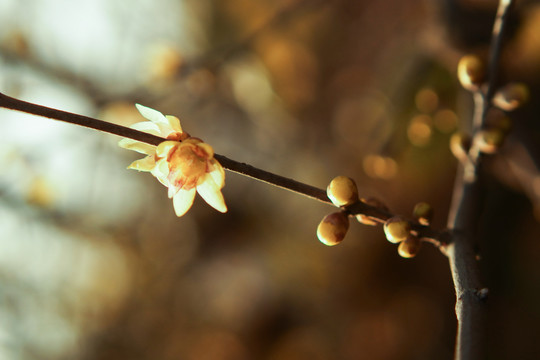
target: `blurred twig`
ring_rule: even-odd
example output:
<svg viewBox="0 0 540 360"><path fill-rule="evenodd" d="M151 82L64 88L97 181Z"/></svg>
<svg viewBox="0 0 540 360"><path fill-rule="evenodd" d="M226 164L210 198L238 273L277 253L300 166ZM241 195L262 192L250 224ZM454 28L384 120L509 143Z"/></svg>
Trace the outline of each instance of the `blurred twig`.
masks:
<svg viewBox="0 0 540 360"><path fill-rule="evenodd" d="M239 39L232 40L228 43L211 49L201 55L188 60L181 67L173 82L169 85L171 89L164 89L157 95L153 94L146 85L136 87L127 93L115 94L107 87L102 86L94 81L63 67L45 62L33 55L30 51L20 52L4 44L0 44L0 56L10 63L22 64L42 73L53 77L67 84L74 85L88 96L98 107L114 101L143 102L147 104L154 104L166 93L176 93L176 91L169 91L178 83L184 80L191 74L201 69L217 70L233 57L249 49L255 40L267 31L305 12L329 5L334 1L316 0L300 0L291 3L278 10L263 24L255 30Z"/></svg>
<svg viewBox="0 0 540 360"><path fill-rule="evenodd" d="M498 178L514 187L519 187L528 197L536 212L540 211L540 171L532 155L520 141L512 141L506 145L504 151L497 157L493 163L493 171L497 174Z"/></svg>
<svg viewBox="0 0 540 360"><path fill-rule="evenodd" d="M243 38L225 46L215 48L207 53L192 61L182 69L184 70L178 75L182 77L201 67L206 67L213 70L221 66L226 61L250 47L257 38L267 31L287 21L293 17L300 14L317 8L321 6L327 6L334 1L320 0L299 0L288 5L279 10L268 20L262 25Z"/></svg>

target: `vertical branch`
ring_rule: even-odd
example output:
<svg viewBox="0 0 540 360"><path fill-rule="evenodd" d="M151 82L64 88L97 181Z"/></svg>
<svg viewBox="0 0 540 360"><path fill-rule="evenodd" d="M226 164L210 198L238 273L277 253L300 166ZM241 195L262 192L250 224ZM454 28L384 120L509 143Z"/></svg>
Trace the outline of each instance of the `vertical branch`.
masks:
<svg viewBox="0 0 540 360"><path fill-rule="evenodd" d="M486 312L485 301L488 293L483 287L481 282L479 265L477 259L475 242L477 235L476 230L480 217L482 200L481 185L477 176L473 182L464 181L464 169L460 166L450 216L448 220L448 227L452 229L452 242L447 246L446 251L449 261L456 294L456 304L455 308L458 325L458 331L456 340L455 359L464 360L485 358L486 334Z"/></svg>
<svg viewBox="0 0 540 360"><path fill-rule="evenodd" d="M456 294L456 314L458 325L455 354L455 359L462 360L482 359L486 358L486 302L488 290L482 286L476 251L477 243L477 231L482 209L483 197L481 185L482 156L478 153L469 154L474 161L459 165L448 220L448 228L452 230L452 242L445 248L448 256ZM478 131L484 124L497 84L497 73L503 38L503 32L514 0L501 0L498 9L493 29L489 66L487 89L484 94L480 93L475 94L475 108L473 122L473 132ZM471 172L475 175L470 176Z"/></svg>
<svg viewBox="0 0 540 360"><path fill-rule="evenodd" d="M484 105L484 117L485 119L485 114L489 108L491 100L498 85L498 77L497 79L501 51L504 38L504 32L507 25L509 16L515 0L500 0L497 11L496 17L493 28L488 73L488 87L486 91L486 102Z"/></svg>

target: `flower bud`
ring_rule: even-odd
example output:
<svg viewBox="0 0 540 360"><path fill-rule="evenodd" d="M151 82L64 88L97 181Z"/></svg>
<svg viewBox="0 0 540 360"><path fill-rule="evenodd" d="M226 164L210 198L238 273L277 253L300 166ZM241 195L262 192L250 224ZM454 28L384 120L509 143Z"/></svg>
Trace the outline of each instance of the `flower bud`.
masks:
<svg viewBox="0 0 540 360"><path fill-rule="evenodd" d="M357 214L356 217L357 221L362 224L365 225L371 226L375 226L379 223L369 218L371 217L361 214Z"/></svg>
<svg viewBox="0 0 540 360"><path fill-rule="evenodd" d="M414 217L420 224L428 226L430 223L432 219L433 215L433 209L431 205L425 202L421 202L417 204L416 204L413 210L413 215Z"/></svg>
<svg viewBox="0 0 540 360"><path fill-rule="evenodd" d="M366 204L380 209L383 211L388 212L388 207L378 199L371 197L367 198L363 198L359 200ZM363 214L356 214L356 219L361 223L365 225L374 226L378 224L378 222Z"/></svg>
<svg viewBox="0 0 540 360"><path fill-rule="evenodd" d="M507 111L511 111L521 106L528 101L529 97L529 89L525 84L521 83L510 83L497 91L493 98L493 104L497 107L503 110Z"/></svg>
<svg viewBox="0 0 540 360"><path fill-rule="evenodd" d="M398 243L405 240L410 234L411 227L409 222L403 218L399 216L394 216L386 221L384 225L384 231L388 241L394 243Z"/></svg>
<svg viewBox="0 0 540 360"><path fill-rule="evenodd" d="M328 246L333 246L339 244L344 238L348 230L349 226L349 221L348 217L345 213L341 212L336 212L326 216L319 224L317 230L317 236L320 241L324 244Z"/></svg>
<svg viewBox="0 0 540 360"><path fill-rule="evenodd" d="M466 55L461 58L458 64L458 68L457 72L458 78L462 86L466 89L470 91L474 91L478 89L479 85L484 81L485 75L485 67L483 63L480 58L474 55Z"/></svg>
<svg viewBox="0 0 540 360"><path fill-rule="evenodd" d="M505 138L505 134L502 130L495 128L490 129L480 130L475 136L474 141L474 145L478 148L480 152L487 154L492 154L496 153L503 143Z"/></svg>
<svg viewBox="0 0 540 360"><path fill-rule="evenodd" d="M418 237L412 235L407 237L404 241L399 244L398 248L398 252L401 257L406 258L411 258L415 256L419 251L421 247L422 242L421 241Z"/></svg>
<svg viewBox="0 0 540 360"><path fill-rule="evenodd" d="M343 176L338 176L331 181L327 188L327 195L334 205L339 206L346 206L354 203L358 201L358 192L357 187L353 179Z"/></svg>
<svg viewBox="0 0 540 360"><path fill-rule="evenodd" d="M469 149L471 144L471 140L468 134L460 132L456 132L451 136L450 141L450 149L452 153L457 159L461 161L467 158Z"/></svg>

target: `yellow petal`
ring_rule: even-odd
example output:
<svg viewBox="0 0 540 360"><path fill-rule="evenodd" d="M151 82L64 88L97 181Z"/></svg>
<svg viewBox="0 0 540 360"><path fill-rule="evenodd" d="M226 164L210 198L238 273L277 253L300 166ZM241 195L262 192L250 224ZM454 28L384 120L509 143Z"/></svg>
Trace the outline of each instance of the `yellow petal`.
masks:
<svg viewBox="0 0 540 360"><path fill-rule="evenodd" d="M174 132L183 132L182 129L179 118L175 117L177 116L169 115L167 115L165 116L167 120L169 125Z"/></svg>
<svg viewBox="0 0 540 360"><path fill-rule="evenodd" d="M213 158L210 162L213 168L209 173L209 174L212 178L218 187L219 189L223 188L225 179L225 172L221 164L214 159Z"/></svg>
<svg viewBox="0 0 540 360"><path fill-rule="evenodd" d="M180 142L174 141L165 141L161 143L157 146L156 152L157 156L162 157L167 157L168 154L171 149L176 146L180 145Z"/></svg>
<svg viewBox="0 0 540 360"><path fill-rule="evenodd" d="M132 139L127 138L123 138L118 142L118 146L122 147L123 148L129 149L130 146L135 143L136 143L140 142Z"/></svg>
<svg viewBox="0 0 540 360"><path fill-rule="evenodd" d="M151 155L155 153L155 151L156 147L152 145L144 143L134 140L126 138L124 138L118 142L118 145L123 148L131 150L148 155Z"/></svg>
<svg viewBox="0 0 540 360"><path fill-rule="evenodd" d="M161 183L167 187L169 186L168 178L169 172L169 168L166 159L161 159L156 162L155 167L151 170L151 174L157 178Z"/></svg>
<svg viewBox="0 0 540 360"><path fill-rule="evenodd" d="M202 143L203 143L201 139L191 137L184 140L183 143L189 144L198 145Z"/></svg>
<svg viewBox="0 0 540 360"><path fill-rule="evenodd" d="M179 133L183 133L181 128L180 121L177 117L170 115L164 116L161 112L139 104L135 104L139 112L147 119L151 122L142 122L152 124L154 125L137 125L142 123L134 124L138 126L144 127L147 129L137 129L139 130L151 133L158 136L167 137L171 134L179 132Z"/></svg>
<svg viewBox="0 0 540 360"><path fill-rule="evenodd" d="M164 115L160 112L154 109L138 104L135 105L140 113L147 119L157 124L161 123L164 124L168 124L168 122Z"/></svg>
<svg viewBox="0 0 540 360"><path fill-rule="evenodd" d="M200 143L198 143L197 146L202 149L207 155L208 153L208 158L212 158L214 154L214 152L213 148L209 144L202 142Z"/></svg>
<svg viewBox="0 0 540 360"><path fill-rule="evenodd" d="M193 203L195 196L195 188L191 188L193 189L187 190L181 189L173 198L173 204L175 212L178 217L182 216L189 210Z"/></svg>
<svg viewBox="0 0 540 360"><path fill-rule="evenodd" d="M156 164L153 156L148 156L144 158L133 162L128 166L128 169L133 169L135 170L148 172L152 170Z"/></svg>
<svg viewBox="0 0 540 360"><path fill-rule="evenodd" d="M168 190L168 197L170 198L174 198L178 193L178 192L182 190L182 188L169 183Z"/></svg>
<svg viewBox="0 0 540 360"><path fill-rule="evenodd" d="M142 122L136 123L130 126L131 128L158 136L162 135L161 134L159 126L152 122L148 121L144 121Z"/></svg>
<svg viewBox="0 0 540 360"><path fill-rule="evenodd" d="M219 188L210 175L207 174L203 183L196 187L197 191L204 200L210 205L217 210L223 213L227 212L227 208L225 203L224 198Z"/></svg>

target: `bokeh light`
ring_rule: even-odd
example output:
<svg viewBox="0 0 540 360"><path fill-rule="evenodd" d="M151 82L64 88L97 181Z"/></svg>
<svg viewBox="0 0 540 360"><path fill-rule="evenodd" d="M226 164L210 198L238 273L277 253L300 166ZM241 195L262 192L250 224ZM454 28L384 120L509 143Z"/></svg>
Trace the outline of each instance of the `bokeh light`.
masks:
<svg viewBox="0 0 540 360"><path fill-rule="evenodd" d="M139 155L119 148L115 136L0 108L0 359L194 359L209 360L452 359L455 334L454 295L447 259L427 243L413 260L399 258L396 246L387 242L380 226L365 226L353 220L344 242L330 248L317 241L317 224L335 208L227 171L223 192L229 211L222 215L197 198L189 214L176 218L164 187L148 174L125 170ZM220 1L143 0L128 2L117 0L2 0L0 8L0 93L126 126L143 120L133 104L139 103L179 117L184 130L212 145L218 154L324 189L338 175L354 177L361 197L381 199L393 212L409 216L415 203L425 200L435 208L434 227L444 228L457 165L448 148L450 134L460 129L472 116L471 94L461 90L455 77L456 61L483 27L489 34L495 8L487 3L474 11L488 11L489 23L476 21L461 43L454 40L462 32L443 32L457 27L442 4L410 0L373 1L236 0ZM482 246L486 281L495 295L490 303L493 358L529 358L540 351L534 337L540 316L536 308L540 297L538 255L540 189L537 162L538 126L535 113L525 108L513 118L508 151L486 165L488 187L496 194L486 199L485 219L490 246ZM538 5L522 5L515 39L510 37L501 63L506 77L529 81L534 97L539 82ZM513 143L523 148L515 157Z"/></svg>

